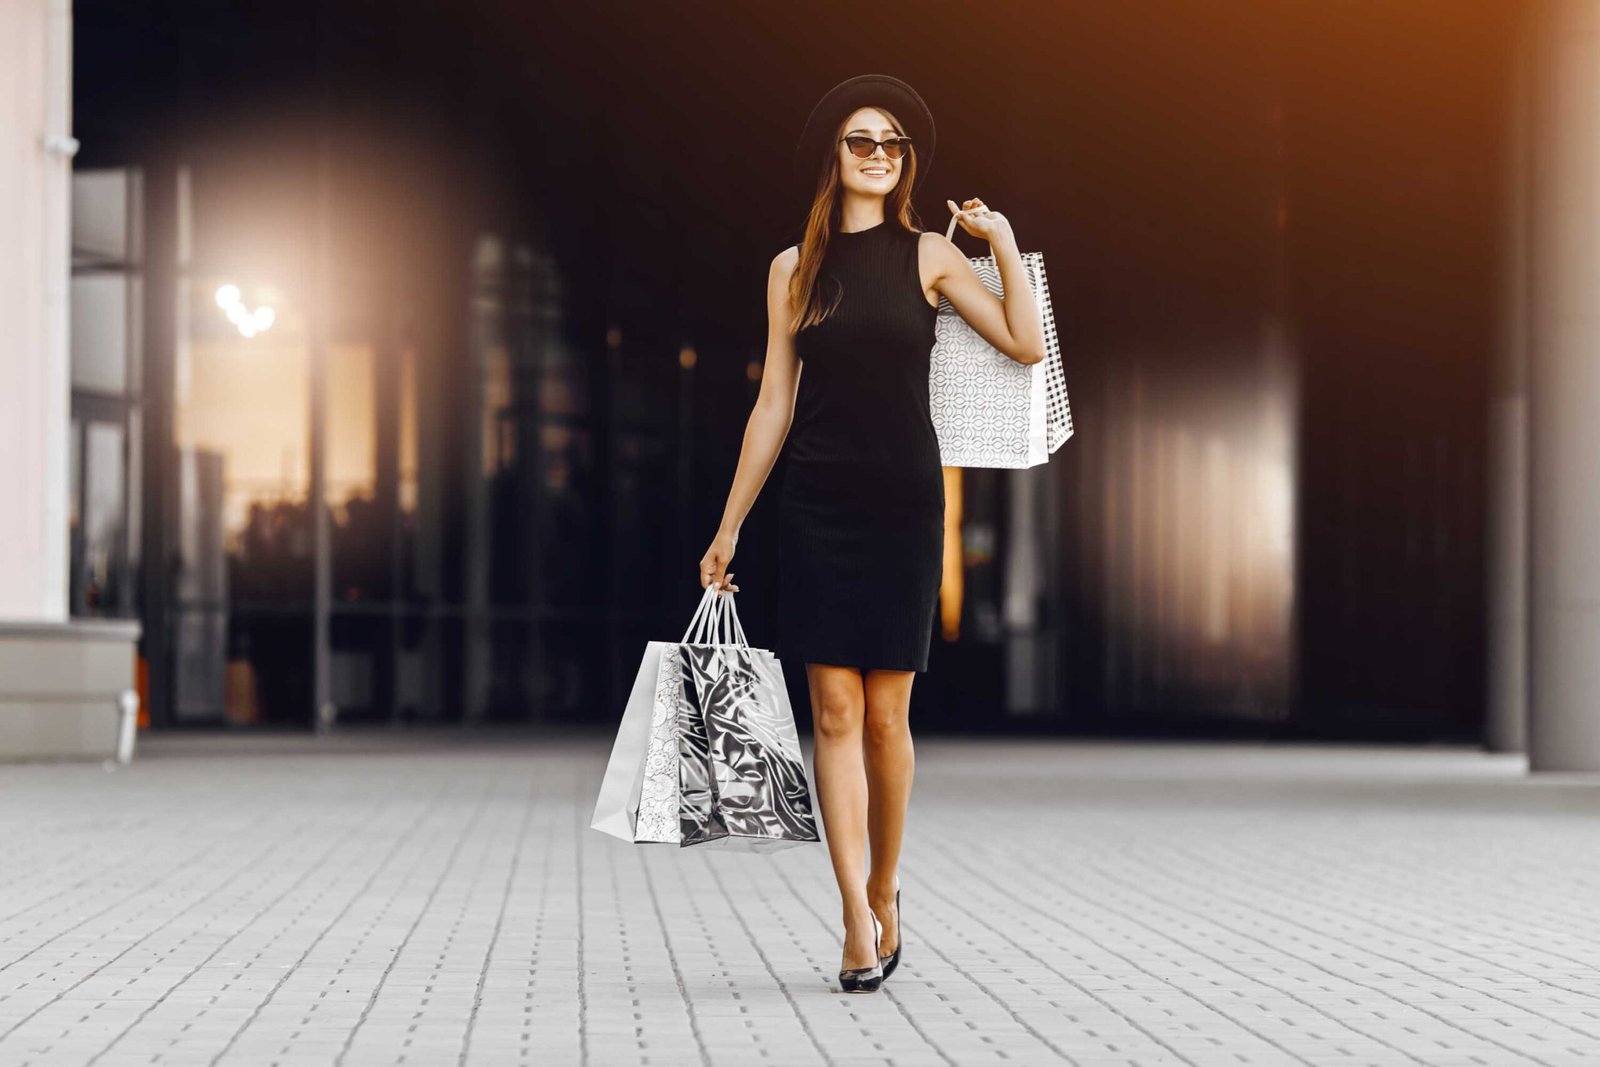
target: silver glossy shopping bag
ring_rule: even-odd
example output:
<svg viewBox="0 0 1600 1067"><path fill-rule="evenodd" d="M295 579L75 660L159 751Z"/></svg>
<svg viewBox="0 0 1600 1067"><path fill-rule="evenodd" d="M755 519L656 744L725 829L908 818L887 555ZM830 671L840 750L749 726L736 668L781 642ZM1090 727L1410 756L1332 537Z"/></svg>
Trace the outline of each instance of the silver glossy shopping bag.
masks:
<svg viewBox="0 0 1600 1067"><path fill-rule="evenodd" d="M1058 340L1041 252L1024 252L1021 257L1041 318L1047 353L1045 361L1030 365L1020 364L992 346L942 296L935 315L935 341L930 358L929 384L930 408L944 466L984 468L1027 468L1044 462L1074 432ZM968 259L981 281L998 296L1004 297L1003 282L994 255ZM958 216L952 215L946 238L952 237Z"/></svg>
<svg viewBox="0 0 1600 1067"><path fill-rule="evenodd" d="M771 651L750 648L728 592L720 597L708 586L680 642L648 642L606 769L591 827L626 841L710 845L734 850L765 851L818 839L811 815L811 795L781 668Z"/></svg>
<svg viewBox="0 0 1600 1067"><path fill-rule="evenodd" d="M679 778L680 844L765 853L820 840L813 814L812 797L790 702L778 659L771 651L750 646L738 618L733 594L726 592L714 598L698 635L677 647L685 679L679 719Z"/></svg>

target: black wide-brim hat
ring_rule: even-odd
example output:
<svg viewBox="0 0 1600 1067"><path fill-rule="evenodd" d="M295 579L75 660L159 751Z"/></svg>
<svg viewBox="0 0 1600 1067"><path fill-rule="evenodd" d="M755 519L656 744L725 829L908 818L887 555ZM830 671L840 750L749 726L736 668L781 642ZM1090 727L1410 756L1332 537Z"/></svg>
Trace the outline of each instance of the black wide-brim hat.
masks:
<svg viewBox="0 0 1600 1067"><path fill-rule="evenodd" d="M794 180L798 189L807 195L814 190L819 173L840 123L858 108L869 106L883 108L891 113L912 140L917 166L912 192L916 192L928 174L933 160L936 132L932 113L920 96L907 82L885 74L864 74L847 79L826 92L812 110L806 122L796 147L793 163Z"/></svg>

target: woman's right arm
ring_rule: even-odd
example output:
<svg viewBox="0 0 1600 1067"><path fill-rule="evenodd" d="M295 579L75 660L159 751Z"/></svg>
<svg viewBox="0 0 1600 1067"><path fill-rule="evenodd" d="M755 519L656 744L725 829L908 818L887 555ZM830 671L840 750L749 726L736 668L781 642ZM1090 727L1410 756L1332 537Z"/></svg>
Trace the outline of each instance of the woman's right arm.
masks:
<svg viewBox="0 0 1600 1067"><path fill-rule="evenodd" d="M715 583L722 592L741 526L773 468L792 422L801 367L795 353L793 333L789 330L790 312L789 283L798 262L798 247L791 246L776 256L770 266L767 287L768 341L759 394L747 422L736 470L719 527L711 545L700 562L700 587ZM726 588L737 592L737 585L727 584Z"/></svg>

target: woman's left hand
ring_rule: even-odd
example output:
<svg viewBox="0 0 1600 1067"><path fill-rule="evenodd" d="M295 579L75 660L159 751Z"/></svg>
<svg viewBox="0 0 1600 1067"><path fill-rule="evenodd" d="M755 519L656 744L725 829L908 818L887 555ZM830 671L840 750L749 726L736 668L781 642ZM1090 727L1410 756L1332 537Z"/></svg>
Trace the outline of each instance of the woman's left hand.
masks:
<svg viewBox="0 0 1600 1067"><path fill-rule="evenodd" d="M971 235L992 241L996 235L1009 227L1009 221L1001 214L987 207L981 199L973 198L966 200L959 209L954 201L947 199L946 203L953 214L957 215L961 229Z"/></svg>

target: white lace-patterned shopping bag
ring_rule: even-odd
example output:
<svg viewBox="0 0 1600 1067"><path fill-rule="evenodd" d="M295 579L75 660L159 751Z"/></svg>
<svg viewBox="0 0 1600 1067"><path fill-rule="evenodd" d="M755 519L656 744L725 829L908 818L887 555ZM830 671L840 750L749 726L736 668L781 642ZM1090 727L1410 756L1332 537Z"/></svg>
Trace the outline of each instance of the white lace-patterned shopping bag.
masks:
<svg viewBox="0 0 1600 1067"><path fill-rule="evenodd" d="M1041 316L1047 357L1038 364L1022 365L993 347L965 321L948 300L941 296L935 319L935 341L930 360L930 407L944 466L987 468L1027 468L1044 462L1074 432L1060 350L1041 252L1024 252L1021 257ZM968 258L981 281L998 296L1004 297L1004 287L994 255ZM946 237L952 238L958 216L952 215Z"/></svg>
<svg viewBox="0 0 1600 1067"><path fill-rule="evenodd" d="M677 844L682 839L679 815L679 750L677 729L685 692L679 644L669 644L662 650L652 708L651 732L645 757L634 840Z"/></svg>
<svg viewBox="0 0 1600 1067"><path fill-rule="evenodd" d="M648 641L621 719L596 803L591 827L629 842L680 842L679 779L681 762L677 732L684 693L684 674L679 646L696 635L698 625L709 610L709 598L716 590L709 585L681 641Z"/></svg>

